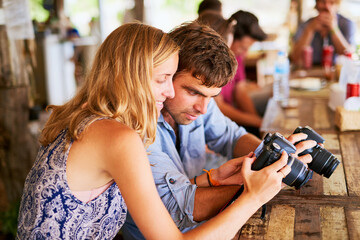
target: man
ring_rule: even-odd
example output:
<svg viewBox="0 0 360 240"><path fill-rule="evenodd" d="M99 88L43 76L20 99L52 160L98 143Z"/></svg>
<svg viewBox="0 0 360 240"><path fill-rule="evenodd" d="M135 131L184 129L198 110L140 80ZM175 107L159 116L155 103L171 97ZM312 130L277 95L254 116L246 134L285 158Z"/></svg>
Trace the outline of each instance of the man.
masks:
<svg viewBox="0 0 360 240"><path fill-rule="evenodd" d="M352 53L354 51L355 43L355 36L356 26L354 22L337 13L341 0L316 0L316 4L315 7L318 12L317 16L308 20L300 26L294 38L294 44L291 56L293 61L300 63L302 51L306 46L311 46L313 49L313 64L321 64L322 60L322 53L323 45L328 44L334 46L334 53L339 54L344 54L348 52Z"/></svg>
<svg viewBox="0 0 360 240"><path fill-rule="evenodd" d="M164 103L164 107L158 121L157 136L154 144L149 147L149 159L158 191L161 198L180 230L186 231L203 221L215 216L219 211L232 197L240 189L241 175L232 176L239 185L223 186L234 181L230 179L222 179L217 168L209 174L200 174L206 163L205 150L205 144L210 149L225 156L229 159L233 157L243 156L256 149L261 141L253 135L246 132L244 128L238 126L223 115L212 98L218 95L225 84L232 79L236 68L236 61L231 51L219 35L209 27L195 22L181 26L170 32L170 36L181 46L178 69L173 80L175 95L174 99L167 99ZM128 214L127 220L122 229L124 239L144 239ZM311 160L308 154L307 161ZM211 187L220 184L221 186Z"/></svg>

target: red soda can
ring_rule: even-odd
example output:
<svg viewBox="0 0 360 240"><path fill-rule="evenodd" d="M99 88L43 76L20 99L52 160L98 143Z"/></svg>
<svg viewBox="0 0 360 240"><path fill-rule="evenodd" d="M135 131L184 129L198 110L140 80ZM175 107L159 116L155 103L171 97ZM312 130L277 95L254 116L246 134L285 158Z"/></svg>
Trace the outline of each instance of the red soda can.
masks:
<svg viewBox="0 0 360 240"><path fill-rule="evenodd" d="M322 58L322 63L324 67L327 67L332 66L333 56L334 49L333 46L329 45L327 45L323 47Z"/></svg>
<svg viewBox="0 0 360 240"><path fill-rule="evenodd" d="M346 98L353 97L359 97L360 95L360 84L358 83L347 83L347 85Z"/></svg>
<svg viewBox="0 0 360 240"><path fill-rule="evenodd" d="M347 52L347 50L344 54L345 56L351 59L352 57L352 53L351 52Z"/></svg>
<svg viewBox="0 0 360 240"><path fill-rule="evenodd" d="M305 46L302 51L303 68L304 67L306 69L310 69L312 67L313 57L313 48L310 46Z"/></svg>

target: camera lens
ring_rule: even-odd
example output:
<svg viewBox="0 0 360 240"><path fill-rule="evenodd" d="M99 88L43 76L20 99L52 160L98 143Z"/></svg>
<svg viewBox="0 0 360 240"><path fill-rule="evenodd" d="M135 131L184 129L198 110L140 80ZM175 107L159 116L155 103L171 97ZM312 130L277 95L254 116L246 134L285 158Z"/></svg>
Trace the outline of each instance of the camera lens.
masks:
<svg viewBox="0 0 360 240"><path fill-rule="evenodd" d="M283 180L284 183L290 186L294 186L297 190L301 187L311 179L313 174L313 171L309 170L304 163L297 159L291 156L289 156L287 165L291 166L291 171Z"/></svg>
<svg viewBox="0 0 360 240"><path fill-rule="evenodd" d="M298 155L301 156L309 153L312 157L312 162L308 164L309 168L321 175L323 175L328 178L330 177L340 163L340 162L336 157L321 146L317 145L311 149L307 149ZM299 126L293 133L304 133L308 135L307 140L314 140L318 143L324 143L325 139L317 133L316 133L311 127L307 126L303 128Z"/></svg>
<svg viewBox="0 0 360 240"><path fill-rule="evenodd" d="M309 163L309 168L321 175L323 175L328 178L330 177L340 163L340 161L332 154L322 147L318 145L317 146L313 148L311 153L310 153L313 159L311 163Z"/></svg>

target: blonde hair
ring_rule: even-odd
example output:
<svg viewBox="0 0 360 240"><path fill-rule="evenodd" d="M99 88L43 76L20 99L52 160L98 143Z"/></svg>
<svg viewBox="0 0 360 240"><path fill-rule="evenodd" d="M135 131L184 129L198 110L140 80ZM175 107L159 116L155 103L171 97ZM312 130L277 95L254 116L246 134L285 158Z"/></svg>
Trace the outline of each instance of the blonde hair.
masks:
<svg viewBox="0 0 360 240"><path fill-rule="evenodd" d="M51 105L47 107L53 111L40 136L40 143L45 146L52 142L63 129L68 129L67 140L68 145L71 139L75 140L79 139L79 126L87 117L95 116L86 124L84 129L97 119L104 117L112 118L135 130L145 142L146 147L155 140L157 117L157 111L150 84L153 69L164 62L172 55L179 51L178 45L164 32L156 28L140 23L129 23L121 26L115 30L107 37L98 50L91 69L84 84L73 99L61 106Z"/></svg>

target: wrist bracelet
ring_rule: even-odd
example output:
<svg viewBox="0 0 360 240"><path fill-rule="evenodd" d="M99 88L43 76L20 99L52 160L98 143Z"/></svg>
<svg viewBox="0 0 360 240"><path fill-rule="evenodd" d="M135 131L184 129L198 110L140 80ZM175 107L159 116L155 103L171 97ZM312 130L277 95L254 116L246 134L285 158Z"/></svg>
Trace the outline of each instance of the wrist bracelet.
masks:
<svg viewBox="0 0 360 240"><path fill-rule="evenodd" d="M330 30L331 35L332 34L333 34L337 33L340 29L337 27L333 28Z"/></svg>
<svg viewBox="0 0 360 240"><path fill-rule="evenodd" d="M207 174L209 185L209 186L213 187L211 186L220 186L220 183L217 181L213 179L212 180L211 173L214 169L210 169L209 171L205 169L202 170L205 171Z"/></svg>
<svg viewBox="0 0 360 240"><path fill-rule="evenodd" d="M207 177L210 188L211 187L213 186L211 183L210 177L210 173L204 169L207 173Z"/></svg>
<svg viewBox="0 0 360 240"><path fill-rule="evenodd" d="M196 180L197 176L195 176L194 179L194 184L197 185Z"/></svg>

